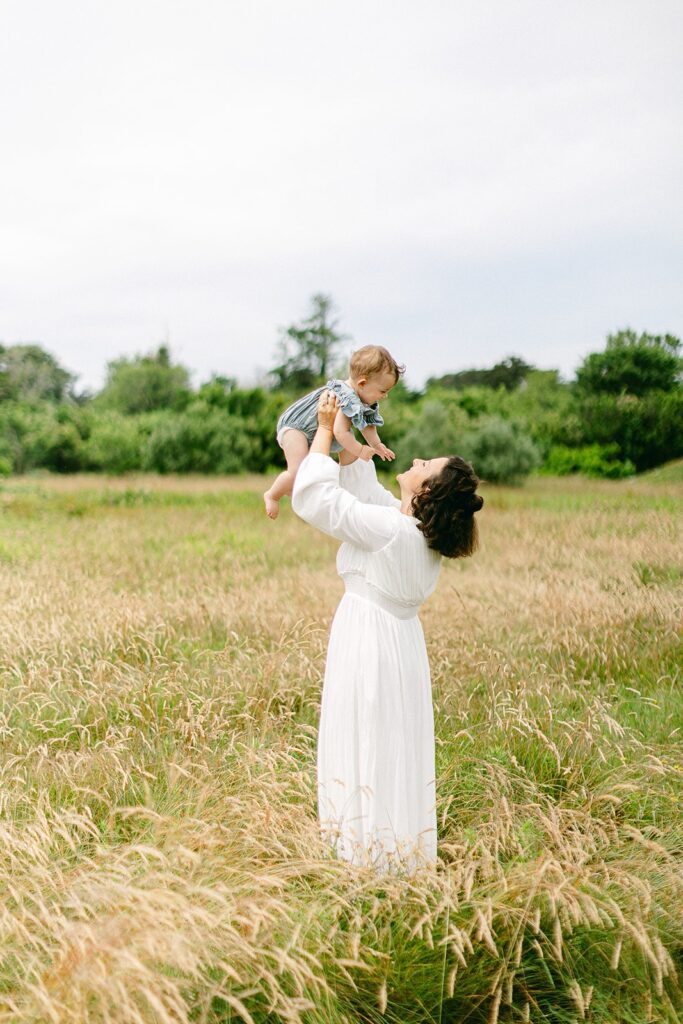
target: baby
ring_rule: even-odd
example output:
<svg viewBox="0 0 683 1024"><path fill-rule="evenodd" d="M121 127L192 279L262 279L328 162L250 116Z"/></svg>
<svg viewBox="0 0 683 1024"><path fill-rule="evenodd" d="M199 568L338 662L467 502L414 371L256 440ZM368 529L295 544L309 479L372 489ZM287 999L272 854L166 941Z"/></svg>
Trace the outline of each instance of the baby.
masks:
<svg viewBox="0 0 683 1024"><path fill-rule="evenodd" d="M379 400L385 398L405 371L405 366L398 364L383 346L367 345L352 354L349 367L350 375L346 381L332 379L290 405L280 416L277 423L277 440L286 455L287 467L264 494L267 515L274 520L278 515L280 498L291 494L298 467L306 456L318 426L317 407L320 394L325 390L333 391L339 399L339 410L336 417L331 452L345 451L356 457L368 460L376 454L385 460L395 458L394 453L381 442L376 428L384 423L378 408ZM365 446L354 437L352 426L360 430L367 443Z"/></svg>

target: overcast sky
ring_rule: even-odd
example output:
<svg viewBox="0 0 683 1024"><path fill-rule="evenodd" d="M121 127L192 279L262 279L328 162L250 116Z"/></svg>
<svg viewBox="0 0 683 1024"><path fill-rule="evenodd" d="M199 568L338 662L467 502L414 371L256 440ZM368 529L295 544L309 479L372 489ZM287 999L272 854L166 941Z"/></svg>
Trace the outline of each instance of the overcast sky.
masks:
<svg viewBox="0 0 683 1024"><path fill-rule="evenodd" d="M107 359L149 350L168 338L174 356L192 368L197 383L214 371L249 381L272 364L279 328L305 315L312 292L330 292L340 309L340 326L360 344L382 343L408 365L407 383L419 387L429 375L491 363L512 353L570 376L584 354L602 347L606 334L622 327L683 335L683 60L683 3L666 0L530 0L379 2L372 0L115 0L0 0L0 343L39 341L79 376L80 387L99 387Z"/></svg>

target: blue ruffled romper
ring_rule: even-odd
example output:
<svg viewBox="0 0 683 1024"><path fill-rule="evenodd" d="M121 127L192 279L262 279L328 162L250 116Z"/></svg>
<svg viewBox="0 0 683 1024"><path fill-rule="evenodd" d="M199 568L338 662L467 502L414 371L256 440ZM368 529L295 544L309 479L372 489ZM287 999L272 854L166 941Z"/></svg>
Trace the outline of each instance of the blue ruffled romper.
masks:
<svg viewBox="0 0 683 1024"><path fill-rule="evenodd" d="M361 430L368 426L382 426L384 422L377 402L372 405L365 404L350 386L341 380L331 379L323 385L294 402L282 413L277 422L276 432L278 444L282 447L282 437L286 429L293 428L300 430L307 436L309 447L318 428L317 409L319 397L324 390L331 390L337 395L341 411L351 420L354 427ZM339 452L343 448L333 436L331 452Z"/></svg>

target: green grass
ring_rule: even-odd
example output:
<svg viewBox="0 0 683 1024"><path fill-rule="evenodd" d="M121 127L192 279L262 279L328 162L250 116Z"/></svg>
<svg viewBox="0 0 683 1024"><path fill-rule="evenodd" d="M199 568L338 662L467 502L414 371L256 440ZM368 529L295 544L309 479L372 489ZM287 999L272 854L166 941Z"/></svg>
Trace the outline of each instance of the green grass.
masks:
<svg viewBox="0 0 683 1024"><path fill-rule="evenodd" d="M683 459L678 459L639 475L638 480L644 483L668 484L679 484L683 483Z"/></svg>
<svg viewBox="0 0 683 1024"><path fill-rule="evenodd" d="M438 869L415 878L379 877L333 859L319 841L315 786L316 734L327 631L342 588L333 568L337 544L304 526L286 504L276 524L262 514L261 479L41 477L9 480L0 489L0 881L3 945L0 954L0 1022L232 1022L326 1024L330 1022L592 1022L596 1024L677 1024L683 1017L680 977L683 960L683 750L680 521L682 486L670 475L617 482L538 478L519 489L485 488L480 551L470 560L445 564L437 590L421 612L432 669L437 757Z"/></svg>

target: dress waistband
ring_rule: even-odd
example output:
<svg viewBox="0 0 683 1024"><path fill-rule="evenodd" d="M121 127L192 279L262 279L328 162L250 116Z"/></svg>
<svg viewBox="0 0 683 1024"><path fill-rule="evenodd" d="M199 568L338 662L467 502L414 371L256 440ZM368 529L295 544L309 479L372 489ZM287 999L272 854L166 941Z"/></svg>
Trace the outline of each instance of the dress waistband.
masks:
<svg viewBox="0 0 683 1024"><path fill-rule="evenodd" d="M366 581L363 577L356 573L350 573L343 576L343 580L346 592L362 598L376 605L398 618L407 619L415 617L419 610L420 605L405 605L393 600Z"/></svg>

